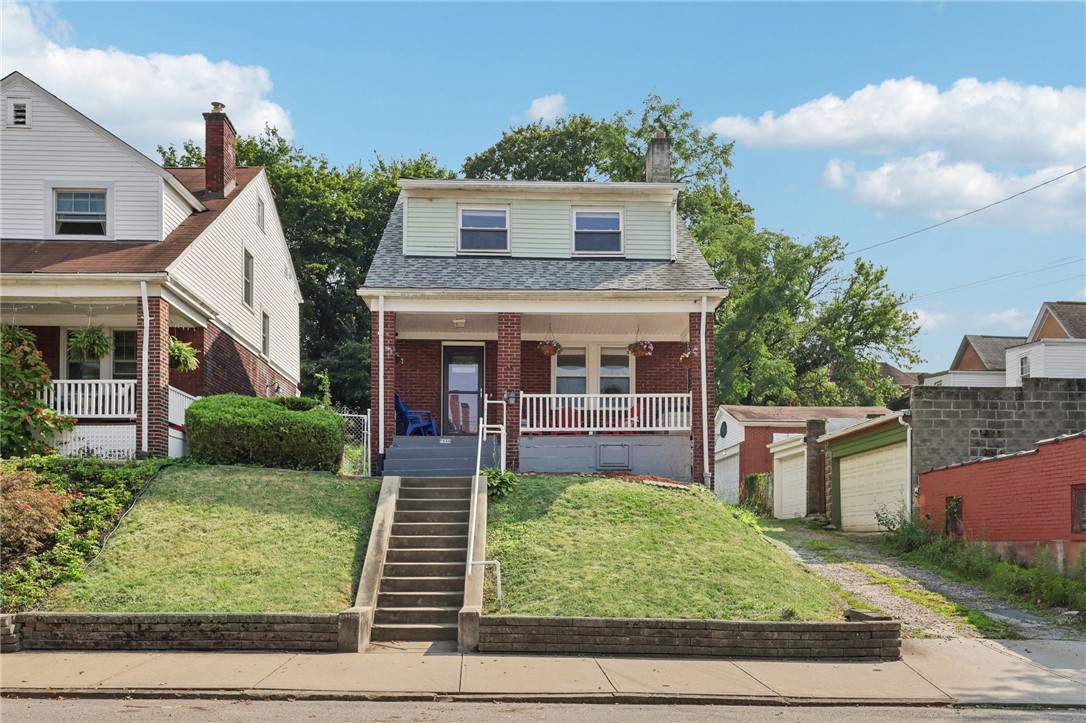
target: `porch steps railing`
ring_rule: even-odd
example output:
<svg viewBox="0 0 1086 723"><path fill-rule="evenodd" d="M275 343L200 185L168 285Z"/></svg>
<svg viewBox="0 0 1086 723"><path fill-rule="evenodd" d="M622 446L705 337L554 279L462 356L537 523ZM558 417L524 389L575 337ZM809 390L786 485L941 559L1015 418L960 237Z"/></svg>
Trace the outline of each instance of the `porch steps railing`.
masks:
<svg viewBox="0 0 1086 723"><path fill-rule="evenodd" d="M686 432L691 429L691 393L591 394L536 394L526 393L521 396L521 433L641 433Z"/></svg>
<svg viewBox="0 0 1086 723"><path fill-rule="evenodd" d="M136 380L54 380L51 388L45 390L42 396L43 401L62 415L88 419L135 419L137 410L136 399Z"/></svg>

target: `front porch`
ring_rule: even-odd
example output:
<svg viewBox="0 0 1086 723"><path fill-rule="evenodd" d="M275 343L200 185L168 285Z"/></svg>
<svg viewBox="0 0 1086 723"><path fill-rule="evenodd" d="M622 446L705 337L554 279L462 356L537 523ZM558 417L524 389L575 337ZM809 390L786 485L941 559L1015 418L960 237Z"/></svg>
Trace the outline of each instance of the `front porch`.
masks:
<svg viewBox="0 0 1086 723"><path fill-rule="evenodd" d="M560 472L616 471L663 476L711 484L705 457L712 459L713 436L707 433L706 411L711 403L712 351L710 314L662 309L633 314L626 305L600 305L600 313L438 312L385 312L383 329L378 312L373 314L371 363L376 433L373 438L373 457L379 461L400 433L393 395L398 395L409 408L432 412L442 438L478 435L484 399L505 401L506 466L521 471ZM653 343L652 355L634 356L625 347L639 338ZM563 348L553 356L544 353L539 342L556 339Z"/></svg>

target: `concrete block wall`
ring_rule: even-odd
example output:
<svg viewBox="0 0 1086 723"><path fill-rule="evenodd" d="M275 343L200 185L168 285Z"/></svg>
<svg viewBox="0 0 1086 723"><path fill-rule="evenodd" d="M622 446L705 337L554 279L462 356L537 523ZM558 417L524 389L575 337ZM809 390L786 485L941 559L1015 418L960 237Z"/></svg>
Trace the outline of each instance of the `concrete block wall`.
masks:
<svg viewBox="0 0 1086 723"><path fill-rule="evenodd" d="M271 650L334 651L340 650L339 633L341 614L253 613L242 614L222 613L20 613L14 616L23 650Z"/></svg>
<svg viewBox="0 0 1086 723"><path fill-rule="evenodd" d="M1033 449L1037 440L1086 431L1086 379L1059 379L1037 378L1023 380L1022 387L996 388L940 387L918 386L911 389L912 465L914 485L921 471L980 458Z"/></svg>
<svg viewBox="0 0 1086 723"><path fill-rule="evenodd" d="M1035 450L1009 456L925 471L920 474L920 514L939 530L944 530L947 499L962 496L962 520L967 537L1013 547L1018 555L1028 559L1033 557L1038 546L1049 549L1060 568L1077 559L1079 552L1086 548L1086 532L1072 531L1072 487L1086 484L1086 432L1080 435L1043 442Z"/></svg>
<svg viewBox="0 0 1086 723"><path fill-rule="evenodd" d="M483 616L479 622L479 653L548 653L634 655L675 655L741 657L895 659L900 657L900 623L895 621L824 623L767 623L705 620L576 618L513 616Z"/></svg>

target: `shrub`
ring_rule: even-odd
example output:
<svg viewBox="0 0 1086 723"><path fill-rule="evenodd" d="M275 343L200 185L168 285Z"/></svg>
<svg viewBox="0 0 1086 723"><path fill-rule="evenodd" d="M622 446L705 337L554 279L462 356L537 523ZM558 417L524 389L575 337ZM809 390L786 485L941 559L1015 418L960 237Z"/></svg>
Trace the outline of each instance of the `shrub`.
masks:
<svg viewBox="0 0 1086 723"><path fill-rule="evenodd" d="M51 374L39 351L35 347L33 334L24 328L6 325L0 328L0 449L5 456L12 457L52 451L43 440L58 432L71 429L74 424L74 419L61 416L38 400L39 394L51 385Z"/></svg>
<svg viewBox="0 0 1086 723"><path fill-rule="evenodd" d="M484 474L487 476L488 492L489 496L499 499L509 494L519 481L515 474L510 470L503 471L499 468L494 467L484 470Z"/></svg>
<svg viewBox="0 0 1086 723"><path fill-rule="evenodd" d="M186 412L186 426L190 455L196 461L214 464L251 464L270 467L291 469L337 471L343 453L345 433L345 421L336 413L317 406L300 412L289 408L288 404L304 404L314 402L285 402L286 398L269 399L230 394L206 397L193 403Z"/></svg>
<svg viewBox="0 0 1086 723"><path fill-rule="evenodd" d="M61 519L36 552L26 554L22 559L4 554L4 571L0 578L0 610L11 612L27 609L37 604L54 585L82 578L85 563L99 551L104 535L142 487L169 460L133 461L118 465L93 457L69 459L54 455L9 460L3 463L0 475L32 480L33 487L65 500ZM13 488L21 486L25 489L25 481L13 482ZM2 534L6 546L9 534L6 529Z"/></svg>
<svg viewBox="0 0 1086 723"><path fill-rule="evenodd" d="M302 397L273 397L271 401L292 411L308 411L317 407L321 404L318 400L312 398Z"/></svg>
<svg viewBox="0 0 1086 723"><path fill-rule="evenodd" d="M772 514L773 500L772 476L765 473L750 473L744 478L743 491L741 506L761 516L767 516Z"/></svg>
<svg viewBox="0 0 1086 723"><path fill-rule="evenodd" d="M43 487L47 483L32 471L0 471L0 550L3 556L5 567L27 555L37 552L53 534L63 519L63 511L67 497Z"/></svg>

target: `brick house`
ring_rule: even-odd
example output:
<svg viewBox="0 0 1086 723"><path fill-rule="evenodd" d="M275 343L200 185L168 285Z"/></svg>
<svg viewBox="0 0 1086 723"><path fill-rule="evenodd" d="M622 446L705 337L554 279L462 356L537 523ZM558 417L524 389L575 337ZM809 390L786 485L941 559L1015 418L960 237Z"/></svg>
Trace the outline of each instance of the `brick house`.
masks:
<svg viewBox="0 0 1086 723"><path fill-rule="evenodd" d="M397 436L396 393L411 407L431 411L441 427L432 444L453 448L477 434L485 411L489 423L504 421L507 435L506 462L514 469L552 472L609 470L630 471L712 483L713 440L708 412L713 408L713 315L726 295L676 212L680 184L670 182L670 141L660 134L650 144L644 183L570 183L475 180L400 180L401 193L359 294L372 312L373 457L400 473L419 472L424 451L397 456L410 441ZM470 473L476 459L468 461L429 468L432 473ZM640 339L653 345L652 355L634 357L626 347ZM559 342L562 351L547 357L540 342ZM689 368L679 357L690 350Z"/></svg>
<svg viewBox="0 0 1086 723"><path fill-rule="evenodd" d="M30 329L55 379L47 401L60 412L79 418L76 430L52 441L60 450L73 453L89 450L106 457L165 456L180 436L184 409L193 396L230 392L254 395L296 394L299 377L299 287L264 169L235 167L235 129L219 103L205 115L207 168L165 169L16 71L0 81L0 106L6 114L0 128L0 308L4 321ZM87 325L103 325L113 348L103 358L78 360L68 353L68 332ZM168 347L171 336L192 344L198 353L199 370L184 373L169 369Z"/></svg>
<svg viewBox="0 0 1086 723"><path fill-rule="evenodd" d="M939 530L985 540L1026 559L1034 558L1038 549L1047 549L1061 570L1074 563L1086 548L1086 435L1085 431L1036 442L1036 449L936 468L920 473L919 513ZM954 516L947 520L948 507Z"/></svg>

